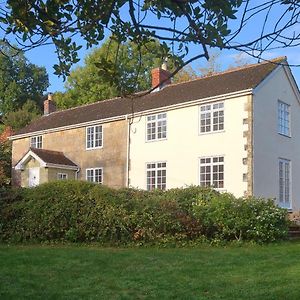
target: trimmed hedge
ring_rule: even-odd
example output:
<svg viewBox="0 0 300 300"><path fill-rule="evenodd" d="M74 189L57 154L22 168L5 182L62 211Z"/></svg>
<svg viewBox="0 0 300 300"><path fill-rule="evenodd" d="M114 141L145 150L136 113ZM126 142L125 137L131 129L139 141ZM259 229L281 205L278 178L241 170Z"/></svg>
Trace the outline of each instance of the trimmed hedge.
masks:
<svg viewBox="0 0 300 300"><path fill-rule="evenodd" d="M32 241L60 241L83 242L96 242L113 244L182 242L203 240L240 240L262 242L274 241L285 238L287 234L288 222L286 218L286 211L275 206L271 200L250 198L237 199L230 194L222 194L210 189L198 187L191 187L183 189L173 189L166 191L155 191L149 192L140 190L128 189L115 190L107 187L79 181L61 181L44 184L32 189L0 190L0 240L17 242Z"/></svg>

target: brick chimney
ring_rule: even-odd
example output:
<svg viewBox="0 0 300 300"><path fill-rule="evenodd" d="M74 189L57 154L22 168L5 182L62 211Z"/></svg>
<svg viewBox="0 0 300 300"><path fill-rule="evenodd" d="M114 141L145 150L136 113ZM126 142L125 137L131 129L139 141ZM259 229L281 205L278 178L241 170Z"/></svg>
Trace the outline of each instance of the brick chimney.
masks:
<svg viewBox="0 0 300 300"><path fill-rule="evenodd" d="M53 95L54 94L50 93L49 92L48 97L44 102L44 115L48 115L56 111L56 106L54 101L53 100Z"/></svg>
<svg viewBox="0 0 300 300"><path fill-rule="evenodd" d="M171 83L171 79L170 78L168 79L171 73L167 70L167 63L165 60L164 62L160 68L156 68L151 71L152 75L152 88L157 87L157 90L159 90L163 88L165 86Z"/></svg>

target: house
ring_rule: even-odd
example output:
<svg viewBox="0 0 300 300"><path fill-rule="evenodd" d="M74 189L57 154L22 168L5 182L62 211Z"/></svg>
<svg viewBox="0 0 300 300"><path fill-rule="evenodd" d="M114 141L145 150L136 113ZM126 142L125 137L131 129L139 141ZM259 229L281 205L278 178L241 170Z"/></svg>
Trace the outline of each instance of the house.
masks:
<svg viewBox="0 0 300 300"><path fill-rule="evenodd" d="M101 183L114 187L130 186L145 189L164 189L192 185L213 186L218 190L231 192L237 196L250 195L272 198L282 207L295 210L300 209L300 186L296 183L300 175L300 94L286 59L281 57L271 61L242 67L180 84L170 84L166 82L152 93L130 98L118 98L107 100L62 111L55 111L55 105L51 97L44 103L45 115L18 132L11 138L13 142L13 183L25 186L32 186L55 179L61 180L71 178ZM165 79L168 72L164 67L152 70L153 86L159 85Z"/></svg>

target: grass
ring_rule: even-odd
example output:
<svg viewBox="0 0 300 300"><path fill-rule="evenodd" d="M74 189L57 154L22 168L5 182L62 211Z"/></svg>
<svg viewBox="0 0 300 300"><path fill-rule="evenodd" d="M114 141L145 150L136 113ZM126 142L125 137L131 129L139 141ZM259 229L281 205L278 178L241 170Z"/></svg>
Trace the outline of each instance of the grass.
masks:
<svg viewBox="0 0 300 300"><path fill-rule="evenodd" d="M166 249L150 248L106 248L87 246L0 246L0 299L198 299L286 299L300 299L300 242L286 242L281 244L260 246L226 247L170 248Z"/></svg>

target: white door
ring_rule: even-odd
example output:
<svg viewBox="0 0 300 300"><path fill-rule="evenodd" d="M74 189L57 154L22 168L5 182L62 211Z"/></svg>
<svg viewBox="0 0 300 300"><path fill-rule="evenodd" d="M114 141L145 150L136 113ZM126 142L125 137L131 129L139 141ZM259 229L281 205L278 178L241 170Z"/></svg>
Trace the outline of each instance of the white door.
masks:
<svg viewBox="0 0 300 300"><path fill-rule="evenodd" d="M37 168L29 168L29 181L28 183L29 187L33 187L38 185L39 183L39 167L35 167Z"/></svg>

